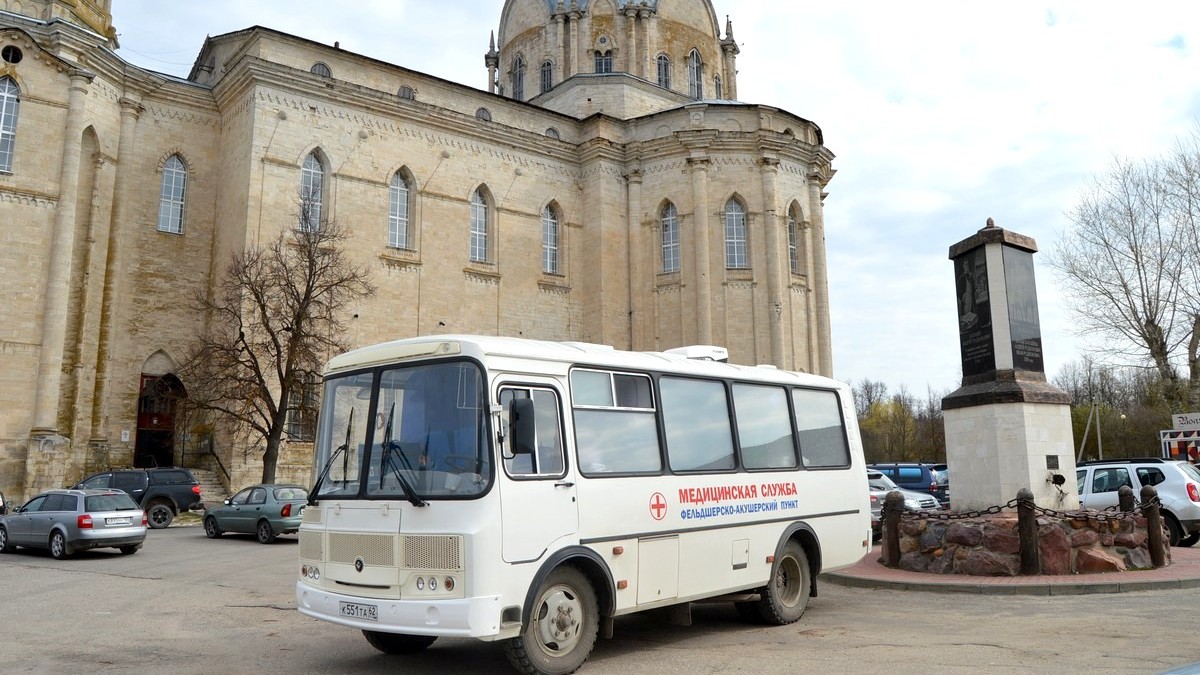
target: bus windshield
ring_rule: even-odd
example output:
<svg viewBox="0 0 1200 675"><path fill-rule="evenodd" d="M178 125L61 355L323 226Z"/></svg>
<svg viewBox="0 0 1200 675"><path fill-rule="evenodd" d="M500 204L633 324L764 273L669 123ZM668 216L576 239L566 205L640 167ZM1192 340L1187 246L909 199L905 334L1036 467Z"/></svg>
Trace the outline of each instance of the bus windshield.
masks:
<svg viewBox="0 0 1200 675"><path fill-rule="evenodd" d="M467 361L385 368L371 372L329 377L325 382L315 465L323 474L314 497L405 499L417 504L429 499L473 497L482 494L492 482L492 460L488 443L485 389L479 367Z"/></svg>

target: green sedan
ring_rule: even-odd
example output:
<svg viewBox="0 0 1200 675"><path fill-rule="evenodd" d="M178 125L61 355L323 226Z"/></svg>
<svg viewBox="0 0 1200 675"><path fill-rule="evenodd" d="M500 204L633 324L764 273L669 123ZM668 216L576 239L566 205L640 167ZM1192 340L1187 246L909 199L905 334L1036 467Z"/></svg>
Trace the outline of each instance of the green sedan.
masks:
<svg viewBox="0 0 1200 675"><path fill-rule="evenodd" d="M297 533L301 523L301 515L308 499L307 489L298 485L260 484L245 488L224 502L223 506L207 509L204 519L204 527L207 537L215 539L226 533L256 534L259 542L265 544L272 543L278 535Z"/></svg>

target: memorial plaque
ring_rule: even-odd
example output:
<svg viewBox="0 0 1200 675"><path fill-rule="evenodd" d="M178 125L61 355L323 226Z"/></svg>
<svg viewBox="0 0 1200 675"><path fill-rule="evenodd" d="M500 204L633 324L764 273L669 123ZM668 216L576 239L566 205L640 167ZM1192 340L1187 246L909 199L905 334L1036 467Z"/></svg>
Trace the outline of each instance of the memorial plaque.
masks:
<svg viewBox="0 0 1200 675"><path fill-rule="evenodd" d="M996 366L987 273L985 247L980 246L955 258L956 283L961 355L964 377L985 374L995 370Z"/></svg>
<svg viewBox="0 0 1200 675"><path fill-rule="evenodd" d="M1004 268L1013 363L1014 370L1044 372L1044 366L1033 258L1033 253L1004 245L1002 252Z"/></svg>

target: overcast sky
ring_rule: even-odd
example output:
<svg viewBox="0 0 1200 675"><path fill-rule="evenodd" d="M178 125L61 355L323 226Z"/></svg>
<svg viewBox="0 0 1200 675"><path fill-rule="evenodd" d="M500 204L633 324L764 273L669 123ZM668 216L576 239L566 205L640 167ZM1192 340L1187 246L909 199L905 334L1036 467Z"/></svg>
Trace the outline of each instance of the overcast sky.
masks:
<svg viewBox="0 0 1200 675"><path fill-rule="evenodd" d="M719 17L730 16L740 46L738 86L741 101L777 106L819 124L836 159L825 208L836 377L846 381L879 380L924 398L928 388L942 394L959 386L961 373L949 246L973 234L992 216L999 226L1036 238L1040 250L1048 252L1070 227L1066 215L1091 177L1109 169L1115 157L1142 158L1168 153L1176 139L1191 134L1200 115L1200 3L1189 0L1065 0L1004 2L858 0L853 2L714 0ZM113 0L121 57L144 68L185 77L206 36L261 25L479 88L487 88L483 56L503 5L502 0L359 0L352 11L331 11L332 3L309 0L214 0L164 3L160 0ZM1068 299L1057 293L1055 276L1040 255L1035 256L1047 374L1051 377L1087 351L1087 340L1072 334Z"/></svg>

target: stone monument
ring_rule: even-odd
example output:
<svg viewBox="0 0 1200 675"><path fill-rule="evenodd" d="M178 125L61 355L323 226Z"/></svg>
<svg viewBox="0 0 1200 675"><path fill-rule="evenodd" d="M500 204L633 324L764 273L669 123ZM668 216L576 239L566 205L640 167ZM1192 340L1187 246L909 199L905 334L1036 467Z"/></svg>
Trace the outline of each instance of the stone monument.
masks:
<svg viewBox="0 0 1200 675"><path fill-rule="evenodd" d="M985 228L949 248L956 278L957 308L963 376L961 387L943 399L951 507L957 511L976 510L1010 502L1022 488L1030 489L1038 506L1060 510L1078 509L1069 394L1050 385L1045 377L1033 261L1037 247L1033 238L998 228L990 217Z"/></svg>

